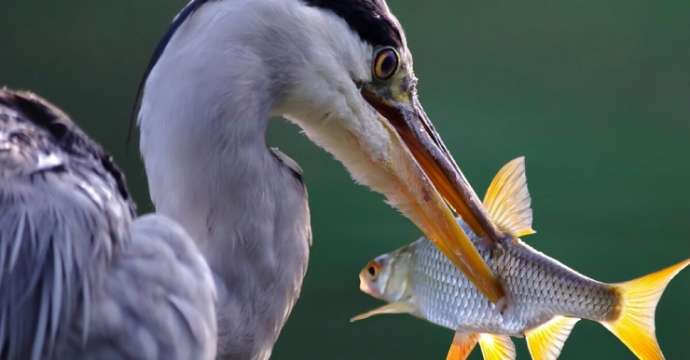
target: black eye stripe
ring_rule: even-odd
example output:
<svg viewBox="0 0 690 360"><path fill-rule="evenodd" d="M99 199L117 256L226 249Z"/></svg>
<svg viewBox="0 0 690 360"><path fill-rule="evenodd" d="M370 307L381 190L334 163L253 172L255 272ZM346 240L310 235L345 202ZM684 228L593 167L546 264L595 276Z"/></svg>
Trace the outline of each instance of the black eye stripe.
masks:
<svg viewBox="0 0 690 360"><path fill-rule="evenodd" d="M307 5L321 8L329 10L339 16L365 41L374 46L391 46L401 48L403 43L402 36L402 32L394 16L390 12L384 0L303 0Z"/></svg>

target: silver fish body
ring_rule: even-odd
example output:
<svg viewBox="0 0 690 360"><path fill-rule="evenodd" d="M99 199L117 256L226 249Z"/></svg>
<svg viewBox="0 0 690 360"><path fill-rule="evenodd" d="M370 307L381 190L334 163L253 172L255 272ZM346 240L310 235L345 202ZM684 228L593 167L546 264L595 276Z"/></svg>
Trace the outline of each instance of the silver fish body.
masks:
<svg viewBox="0 0 690 360"><path fill-rule="evenodd" d="M500 249L491 251L481 244L475 236L471 236L481 255L503 284L507 295L507 303L503 309L487 300L457 268L426 238L422 238L395 252L393 256L409 257L408 287L411 295L410 302L415 309L414 314L438 325L454 330L462 329L470 331L521 336L526 330L542 324L557 315L601 321L617 317L618 295L614 287L594 280L578 273L555 260L535 250L519 240L506 240ZM472 235L468 226L461 222L463 229Z"/></svg>
<svg viewBox="0 0 690 360"><path fill-rule="evenodd" d="M664 357L655 335L655 312L657 304L667 285L681 270L690 265L690 258L653 273L621 283L606 284L584 276L525 244L519 237L533 234L531 200L527 187L524 158L518 158L505 165L497 174L487 190L484 205L493 222L506 235L496 240L477 236L461 218L458 222L481 257L501 285L504 298L498 303L491 302L473 284L431 241L422 238L404 247L370 261L360 273L360 289L388 304L354 317L352 321L361 320L379 314L408 313L455 331L447 359L465 359L478 342L485 359L515 359L515 348L509 336L525 336L531 356L536 360L555 360L578 319L586 319L599 322L615 335L638 357L645 360L660 360Z"/></svg>

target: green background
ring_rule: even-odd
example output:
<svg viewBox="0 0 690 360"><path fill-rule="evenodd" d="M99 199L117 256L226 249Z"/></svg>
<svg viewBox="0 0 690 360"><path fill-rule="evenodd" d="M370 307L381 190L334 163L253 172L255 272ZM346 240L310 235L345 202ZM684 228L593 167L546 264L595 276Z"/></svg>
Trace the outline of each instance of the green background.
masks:
<svg viewBox="0 0 690 360"><path fill-rule="evenodd" d="M423 104L461 166L480 194L503 162L526 154L538 234L528 239L532 245L584 273L602 281L623 281L690 257L690 0L627 0L523 1L489 0L417 1L390 0L389 4L404 25L415 57ZM368 259L416 239L420 233L405 219L384 204L381 197L353 184L341 166L303 137L295 127L277 120L269 133L270 140L302 164L310 194L314 242L309 270L301 298L274 351L275 359L439 359L444 356L453 333L407 316L389 316L349 325L348 317L379 304L358 291L357 272ZM143 168L135 144L126 145L127 124L138 80L157 41L183 1L5 0L0 11L0 84L34 90L64 107L85 129L113 153L129 177L129 183L142 212L150 211ZM687 344L690 339L690 270L671 283L657 313L657 334L668 359L688 358ZM622 344L597 323L581 321L564 348L562 359L626 359L632 357ZM521 358L528 358L524 341L516 339Z"/></svg>

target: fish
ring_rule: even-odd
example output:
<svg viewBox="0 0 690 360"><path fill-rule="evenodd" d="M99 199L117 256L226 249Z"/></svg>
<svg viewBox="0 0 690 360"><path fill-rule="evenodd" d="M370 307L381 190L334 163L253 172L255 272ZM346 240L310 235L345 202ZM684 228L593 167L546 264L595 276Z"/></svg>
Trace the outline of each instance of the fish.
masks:
<svg viewBox="0 0 690 360"><path fill-rule="evenodd" d="M655 312L658 302L668 283L683 269L690 264L690 259L631 281L610 284L598 281L581 274L526 244L521 238L536 233L532 226L533 216L525 169L525 157L520 157L506 164L497 174L488 188L483 203L494 224L505 234L497 246L476 235L462 219L456 219L501 283L506 293L505 304L492 303L427 239L423 237L408 245L370 261L360 272L360 290L388 304L355 317L351 321L362 320L378 314L409 314L454 331L454 337L447 356L448 360L465 359L479 343L484 359L515 359L515 347L510 337L525 337L532 360L556 360L573 328L580 318L599 322L625 344L638 358L648 360L664 358L655 334Z"/></svg>

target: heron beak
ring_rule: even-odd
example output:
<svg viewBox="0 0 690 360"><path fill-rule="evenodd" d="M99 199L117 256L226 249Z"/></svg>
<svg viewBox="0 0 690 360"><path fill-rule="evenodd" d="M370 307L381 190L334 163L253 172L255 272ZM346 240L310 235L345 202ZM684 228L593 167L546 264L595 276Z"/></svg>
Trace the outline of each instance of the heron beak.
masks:
<svg viewBox="0 0 690 360"><path fill-rule="evenodd" d="M475 234L490 242L496 241L501 237L486 213L478 197L460 170L428 118L417 98L416 94L400 94L396 100L389 96L382 96L367 88L362 88L362 97L388 121L387 126L395 131L399 140L399 149L393 149L395 153L391 166L403 183L406 198L410 200L408 214L412 219L447 257L466 275L485 296L493 302L497 302L504 297L502 286L482 258L472 242L457 223L448 205L452 206L457 213L471 228Z"/></svg>

